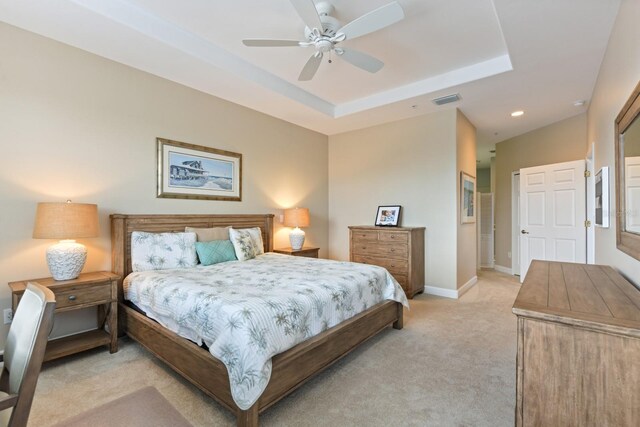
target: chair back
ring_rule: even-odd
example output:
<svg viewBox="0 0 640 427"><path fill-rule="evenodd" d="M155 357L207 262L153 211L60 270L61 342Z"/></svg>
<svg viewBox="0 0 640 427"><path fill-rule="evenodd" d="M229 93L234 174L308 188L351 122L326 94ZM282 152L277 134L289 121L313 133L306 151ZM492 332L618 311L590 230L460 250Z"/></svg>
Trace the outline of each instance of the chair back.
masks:
<svg viewBox="0 0 640 427"><path fill-rule="evenodd" d="M28 283L23 295L14 314L5 347L4 356L4 367L0 379L0 390L6 393L18 395L17 401L12 411L9 422L9 426L26 426L49 335L53 324L53 318L55 306L55 297L52 291L38 284Z"/></svg>

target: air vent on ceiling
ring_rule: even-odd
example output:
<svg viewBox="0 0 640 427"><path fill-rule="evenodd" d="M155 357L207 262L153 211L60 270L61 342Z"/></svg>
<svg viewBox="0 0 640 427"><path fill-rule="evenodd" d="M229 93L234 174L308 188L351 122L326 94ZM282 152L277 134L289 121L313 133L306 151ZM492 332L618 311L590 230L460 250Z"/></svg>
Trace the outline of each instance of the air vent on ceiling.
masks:
<svg viewBox="0 0 640 427"><path fill-rule="evenodd" d="M459 101L461 98L459 94L453 94L449 95L433 99L432 101L437 105L442 105L450 103Z"/></svg>

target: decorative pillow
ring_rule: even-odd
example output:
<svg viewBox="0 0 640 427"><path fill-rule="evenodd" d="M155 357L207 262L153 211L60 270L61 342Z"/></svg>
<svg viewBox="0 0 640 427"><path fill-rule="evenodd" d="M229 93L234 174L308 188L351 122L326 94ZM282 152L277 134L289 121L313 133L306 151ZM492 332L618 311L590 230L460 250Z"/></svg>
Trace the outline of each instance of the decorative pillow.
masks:
<svg viewBox="0 0 640 427"><path fill-rule="evenodd" d="M231 227L200 228L185 227L185 232L195 232L197 236L197 241L202 242L207 242L217 240L229 240L229 231Z"/></svg>
<svg viewBox="0 0 640 427"><path fill-rule="evenodd" d="M198 257L201 264L206 266L229 261L237 260L234 249L234 247L230 240L213 240L215 241L203 242L196 242L195 245Z"/></svg>
<svg viewBox="0 0 640 427"><path fill-rule="evenodd" d="M161 270L166 269L194 267L197 263L197 257L195 248L196 238L196 233L160 233L132 232L131 245L131 259L133 271Z"/></svg>
<svg viewBox="0 0 640 427"><path fill-rule="evenodd" d="M253 228L241 229L235 229L231 228L229 231L231 241L234 247L237 258L241 261L249 260L264 253L264 247L262 239L261 229L258 227Z"/></svg>

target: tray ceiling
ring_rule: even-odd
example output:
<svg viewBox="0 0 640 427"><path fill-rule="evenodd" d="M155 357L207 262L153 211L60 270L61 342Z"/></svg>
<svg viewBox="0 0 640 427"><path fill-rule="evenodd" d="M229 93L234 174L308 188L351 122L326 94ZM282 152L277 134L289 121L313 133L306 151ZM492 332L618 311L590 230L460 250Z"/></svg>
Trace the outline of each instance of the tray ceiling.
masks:
<svg viewBox="0 0 640 427"><path fill-rule="evenodd" d="M479 144L489 148L496 142L584 111L586 106L575 108L572 101L590 98L620 1L616 0L398 0L405 12L405 19L377 32L344 43L343 47L350 47L377 57L385 63L384 69L372 75L334 57L331 64L324 60L312 82L298 82L298 74L311 54L312 47L249 48L240 43L243 38L275 38L303 40L304 25L288 0L244 0L240 1L176 0L0 0L0 20L8 23L329 135L458 106L478 128ZM334 0L335 17L344 24L390 1L385 0ZM463 100L443 107L434 106L431 98L458 92ZM515 109L525 109L525 115L515 121L508 114ZM489 150L478 157L486 162Z"/></svg>

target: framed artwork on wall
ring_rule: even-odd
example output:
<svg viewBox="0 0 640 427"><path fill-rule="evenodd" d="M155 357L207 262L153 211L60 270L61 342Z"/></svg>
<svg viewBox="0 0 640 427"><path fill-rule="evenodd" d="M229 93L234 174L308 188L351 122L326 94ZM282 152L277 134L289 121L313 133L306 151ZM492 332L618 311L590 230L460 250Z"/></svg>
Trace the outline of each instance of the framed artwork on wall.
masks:
<svg viewBox="0 0 640 427"><path fill-rule="evenodd" d="M390 206L379 206L377 210L376 218L375 222L375 226L381 226L394 227L398 226L401 209L401 205L392 205Z"/></svg>
<svg viewBox="0 0 640 427"><path fill-rule="evenodd" d="M610 204L609 195L609 169L606 165L598 171L595 176L595 225L604 228L609 228L609 208Z"/></svg>
<svg viewBox="0 0 640 427"><path fill-rule="evenodd" d="M475 204L475 194L476 178L464 172L461 172L460 197L460 220L462 224L471 223L476 223Z"/></svg>
<svg viewBox="0 0 640 427"><path fill-rule="evenodd" d="M157 138L157 198L173 198L241 201L242 189L242 154L166 139Z"/></svg>

